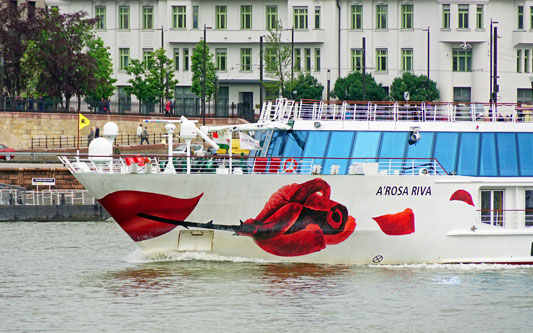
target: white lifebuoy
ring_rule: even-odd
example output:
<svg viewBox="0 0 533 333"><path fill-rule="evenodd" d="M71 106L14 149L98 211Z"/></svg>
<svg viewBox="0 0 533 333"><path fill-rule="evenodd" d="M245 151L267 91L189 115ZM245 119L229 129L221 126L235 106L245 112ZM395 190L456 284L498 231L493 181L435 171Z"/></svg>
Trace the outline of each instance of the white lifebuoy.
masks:
<svg viewBox="0 0 533 333"><path fill-rule="evenodd" d="M293 173L295 170L297 166L297 162L295 159L291 158L290 158L286 160L285 161L283 167L284 172L287 173Z"/></svg>

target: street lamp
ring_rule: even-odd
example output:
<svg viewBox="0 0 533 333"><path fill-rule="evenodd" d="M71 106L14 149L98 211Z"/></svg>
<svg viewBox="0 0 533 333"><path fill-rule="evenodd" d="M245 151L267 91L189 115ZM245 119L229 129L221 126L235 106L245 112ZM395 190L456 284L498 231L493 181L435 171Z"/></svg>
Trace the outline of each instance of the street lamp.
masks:
<svg viewBox="0 0 533 333"><path fill-rule="evenodd" d="M162 25L160 29L154 29L157 30L161 30L161 49L165 50L164 49L164 28ZM163 85L164 78L163 77L163 63L161 63L160 66L161 81L161 85ZM168 99L168 73L167 73L166 92L166 99ZM163 111L163 102L161 98L160 100L160 113L164 112Z"/></svg>
<svg viewBox="0 0 533 333"><path fill-rule="evenodd" d="M327 72L327 100L329 103L330 95L330 69L328 69Z"/></svg>
<svg viewBox="0 0 533 333"><path fill-rule="evenodd" d="M497 41L495 40L497 37L497 33L495 34L493 30L495 29L494 25L498 24L500 22L494 21L491 18L490 25L490 80L489 78L490 84L490 104L496 102L497 88L494 84L497 84L496 72L497 56L496 52L497 50Z"/></svg>
<svg viewBox="0 0 533 333"><path fill-rule="evenodd" d="M423 31L427 31L427 73L426 92L426 101L429 100L429 96L430 76L430 28L428 25L427 29L423 29Z"/></svg>

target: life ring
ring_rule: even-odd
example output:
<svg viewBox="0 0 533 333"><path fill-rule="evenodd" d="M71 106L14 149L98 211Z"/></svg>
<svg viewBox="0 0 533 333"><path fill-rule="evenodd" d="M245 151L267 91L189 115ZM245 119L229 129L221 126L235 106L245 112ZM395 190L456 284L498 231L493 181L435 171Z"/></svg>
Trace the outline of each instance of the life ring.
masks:
<svg viewBox="0 0 533 333"><path fill-rule="evenodd" d="M296 160L292 158L288 158L290 159L285 160L283 167L284 172L287 173L293 173L295 170L298 164Z"/></svg>

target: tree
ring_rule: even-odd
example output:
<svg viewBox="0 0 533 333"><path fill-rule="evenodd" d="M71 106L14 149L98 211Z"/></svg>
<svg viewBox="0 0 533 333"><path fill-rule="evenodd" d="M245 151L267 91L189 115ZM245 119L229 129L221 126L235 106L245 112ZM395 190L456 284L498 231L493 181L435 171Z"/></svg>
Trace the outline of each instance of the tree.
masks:
<svg viewBox="0 0 533 333"><path fill-rule="evenodd" d="M265 39L266 49L264 61L265 61L265 72L266 76L273 79L273 81L263 83L267 89L281 90L281 96L286 96L286 85L290 77L292 62L292 52L290 44L288 44L282 41L282 33L283 29L280 19L273 29L269 29L268 34Z"/></svg>
<svg viewBox="0 0 533 333"><path fill-rule="evenodd" d="M296 80L288 82L284 97L295 100L308 99L318 100L322 99L322 95L324 88L318 81L315 77L308 73L300 73Z"/></svg>
<svg viewBox="0 0 533 333"><path fill-rule="evenodd" d="M363 101L362 88L362 73L358 72L352 72L344 78L338 78L335 84L332 92L332 96L342 100ZM375 79L373 78L371 74L366 74L366 94L367 100L376 101L381 101L385 99L386 93L381 84L376 83Z"/></svg>
<svg viewBox="0 0 533 333"><path fill-rule="evenodd" d="M88 41L93 38L92 30L95 20L85 18L87 12L61 13L54 9L48 10L42 9L42 14L38 20L40 32L36 39L30 52L35 69L39 71L39 81L37 91L60 100L65 99L65 109L69 108L71 96L82 96L94 85L98 83L93 74L97 69L96 60L87 53Z"/></svg>
<svg viewBox="0 0 533 333"><path fill-rule="evenodd" d="M85 94L86 99L90 104L94 103L102 98L106 99L112 96L115 90L114 83L118 80L112 78L113 70L113 65L109 51L109 47L105 47L103 40L98 37L89 40L87 44L88 51L88 55L94 59L96 64L95 72L93 73L95 81L96 81L94 85L86 87Z"/></svg>
<svg viewBox="0 0 533 333"><path fill-rule="evenodd" d="M129 80L130 86L125 88L126 92L135 95L141 104L154 104L161 100L166 96L166 87L174 88L178 81L174 79L174 75L172 67L173 61L166 56L164 49L161 48L150 54L146 60L141 61L133 58L129 63L126 69L127 73L133 77ZM169 90L169 99L173 94Z"/></svg>
<svg viewBox="0 0 533 333"><path fill-rule="evenodd" d="M11 98L19 95L25 90L27 81L32 77L33 70L23 65L29 44L38 32L37 25L37 13L26 2L18 6L14 2L2 1L0 4L0 55L4 60L4 87L0 87L0 95L3 88Z"/></svg>
<svg viewBox="0 0 533 333"><path fill-rule="evenodd" d="M210 51L208 46L207 46L202 39L196 46L193 51L191 62L192 78L192 82L191 91L198 96L203 97L202 93L203 75L204 53L204 48L205 46L206 64L206 73L205 92L207 101L210 102L214 95L216 87L215 88L216 68L213 59L213 55Z"/></svg>
<svg viewBox="0 0 533 333"><path fill-rule="evenodd" d="M438 100L440 96L440 93L436 86L435 82L431 80L429 82L429 90L426 88L428 87L427 76L423 75L417 76L406 71L401 77L397 77L393 80L390 91L390 96L397 101L404 101L404 92L409 92L409 101L431 101Z"/></svg>

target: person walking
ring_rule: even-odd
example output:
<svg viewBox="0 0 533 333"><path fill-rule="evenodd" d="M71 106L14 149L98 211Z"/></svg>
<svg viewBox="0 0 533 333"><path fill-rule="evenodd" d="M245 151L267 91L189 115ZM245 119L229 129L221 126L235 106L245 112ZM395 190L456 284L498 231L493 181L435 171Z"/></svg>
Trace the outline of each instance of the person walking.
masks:
<svg viewBox="0 0 533 333"><path fill-rule="evenodd" d="M95 137L95 134L94 127L91 127L90 131L88 135L88 145L92 142Z"/></svg>
<svg viewBox="0 0 533 333"><path fill-rule="evenodd" d="M149 144L149 140L148 138L149 134L147 130L147 127L145 126L142 132L141 139L141 146L145 140L147 144Z"/></svg>
<svg viewBox="0 0 533 333"><path fill-rule="evenodd" d="M100 136L100 130L98 126L96 126L95 129L94 137L97 138L101 137Z"/></svg>
<svg viewBox="0 0 533 333"><path fill-rule="evenodd" d="M170 113L171 104L170 99L168 99L165 105L165 114L167 115L171 114Z"/></svg>
<svg viewBox="0 0 533 333"><path fill-rule="evenodd" d="M140 141L141 139L142 133L143 131L142 124L138 124L140 125L138 126L136 131L136 135Z"/></svg>

